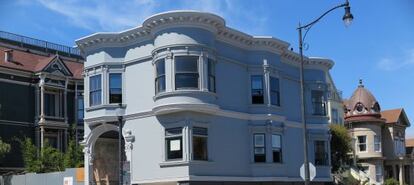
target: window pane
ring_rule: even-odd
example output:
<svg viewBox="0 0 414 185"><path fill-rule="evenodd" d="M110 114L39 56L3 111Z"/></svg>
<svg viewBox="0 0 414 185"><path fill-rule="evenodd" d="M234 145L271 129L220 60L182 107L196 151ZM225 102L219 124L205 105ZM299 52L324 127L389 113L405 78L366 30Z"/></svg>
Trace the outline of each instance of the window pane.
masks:
<svg viewBox="0 0 414 185"><path fill-rule="evenodd" d="M282 161L282 154L280 150L273 150L273 162L277 163L281 163Z"/></svg>
<svg viewBox="0 0 414 185"><path fill-rule="evenodd" d="M175 59L175 66L176 72L198 72L198 57L196 56L176 56Z"/></svg>
<svg viewBox="0 0 414 185"><path fill-rule="evenodd" d="M175 137L173 138L167 138L166 141L167 147L166 145L167 151L167 159L178 159L182 158L182 138L180 137Z"/></svg>
<svg viewBox="0 0 414 185"><path fill-rule="evenodd" d="M260 75L253 75L255 76L251 76L251 88L254 89L258 89L263 90L263 77Z"/></svg>
<svg viewBox="0 0 414 185"><path fill-rule="evenodd" d="M264 134L255 134L254 137L254 146L257 147L264 147L265 145L265 138Z"/></svg>
<svg viewBox="0 0 414 185"><path fill-rule="evenodd" d="M313 115L319 115L323 116L326 115L325 108L325 104L323 100L324 100L323 93L323 91L316 90L312 90L311 92L312 102L313 111Z"/></svg>
<svg viewBox="0 0 414 185"><path fill-rule="evenodd" d="M101 75L96 75L91 77L90 76L89 86L90 84L89 90L90 88L89 100L90 106L99 105L101 104Z"/></svg>
<svg viewBox="0 0 414 185"><path fill-rule="evenodd" d="M111 89L112 88L122 88L122 78L121 74L117 73L113 73L109 75L110 80L109 84Z"/></svg>
<svg viewBox="0 0 414 185"><path fill-rule="evenodd" d="M327 165L328 163L327 161L328 157L326 151L325 145L325 141L315 141L315 164L318 165Z"/></svg>
<svg viewBox="0 0 414 185"><path fill-rule="evenodd" d="M279 79L274 77L270 77L270 83L271 91L279 91Z"/></svg>
<svg viewBox="0 0 414 185"><path fill-rule="evenodd" d="M118 73L113 73L109 75L109 82L110 90L109 88L110 103L121 103L122 101L122 75Z"/></svg>
<svg viewBox="0 0 414 185"><path fill-rule="evenodd" d="M193 139L193 156L194 160L207 160L207 137L200 137L194 136Z"/></svg>
<svg viewBox="0 0 414 185"><path fill-rule="evenodd" d="M193 134L196 135L202 135L206 136L208 135L207 130L207 128L197 127L193 127Z"/></svg>
<svg viewBox="0 0 414 185"><path fill-rule="evenodd" d="M157 77L155 82L156 84L156 93L163 92L165 91L166 87L165 75Z"/></svg>
<svg viewBox="0 0 414 185"><path fill-rule="evenodd" d="M214 92L216 91L215 86L215 68L214 61L212 59L208 59L208 87L209 91Z"/></svg>
<svg viewBox="0 0 414 185"><path fill-rule="evenodd" d="M198 73L182 73L180 74L176 74L175 79L176 84L175 84L177 89L184 88L198 88Z"/></svg>
<svg viewBox="0 0 414 185"><path fill-rule="evenodd" d="M251 90L252 100L252 104L263 104L264 102L263 85L263 76L259 75L255 75L251 76Z"/></svg>
<svg viewBox="0 0 414 185"><path fill-rule="evenodd" d="M272 148L281 148L281 136L279 135L273 134L272 137Z"/></svg>
<svg viewBox="0 0 414 185"><path fill-rule="evenodd" d="M165 135L168 136L178 135L182 133L182 128L180 127L176 127L178 128L174 128L166 129Z"/></svg>

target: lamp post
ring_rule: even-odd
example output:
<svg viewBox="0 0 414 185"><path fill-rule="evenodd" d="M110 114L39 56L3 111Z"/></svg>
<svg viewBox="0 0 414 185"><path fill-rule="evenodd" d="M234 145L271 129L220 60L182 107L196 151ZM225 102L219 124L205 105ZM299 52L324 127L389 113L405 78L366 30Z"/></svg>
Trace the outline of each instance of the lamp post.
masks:
<svg viewBox="0 0 414 185"><path fill-rule="evenodd" d="M118 137L118 141L119 149L118 147L119 153L119 185L123 185L123 159L124 147L122 135L123 121L123 115L122 104L119 104L119 106L116 110L116 115L118 120L119 130Z"/></svg>
<svg viewBox="0 0 414 185"><path fill-rule="evenodd" d="M305 179L305 185L309 185L310 183L310 175L308 155L307 140L308 140L307 129L307 124L305 118L305 112L306 106L305 108L304 91L304 72L303 49L303 43L309 30L311 29L313 25L323 18L326 15L332 11L339 8L344 7L345 11L345 15L342 18L346 26L350 25L353 19L353 16L350 11L350 8L348 0L346 0L346 2L342 4L336 6L330 9L324 13L319 17L313 21L308 24L302 26L299 22L297 29L299 33L299 41L300 63L301 61L300 68L300 76L301 98L301 104L302 102L301 111L301 119L303 126L303 141L304 157ZM304 36L302 36L302 31L304 28L305 32Z"/></svg>

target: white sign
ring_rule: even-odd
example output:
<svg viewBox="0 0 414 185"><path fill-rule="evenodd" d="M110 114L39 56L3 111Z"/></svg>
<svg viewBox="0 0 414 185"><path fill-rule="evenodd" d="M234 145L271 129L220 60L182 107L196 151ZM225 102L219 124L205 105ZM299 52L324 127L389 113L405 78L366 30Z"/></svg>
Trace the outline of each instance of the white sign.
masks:
<svg viewBox="0 0 414 185"><path fill-rule="evenodd" d="M310 181L311 181L315 178L316 174L316 170L315 166L311 163L309 163L309 169ZM305 180L305 166L303 163L300 169L300 175L303 180Z"/></svg>
<svg viewBox="0 0 414 185"><path fill-rule="evenodd" d="M64 177L63 184L64 185L73 185L73 177Z"/></svg>
<svg viewBox="0 0 414 185"><path fill-rule="evenodd" d="M179 151L181 147L181 143L180 140L171 140L170 143L170 151Z"/></svg>

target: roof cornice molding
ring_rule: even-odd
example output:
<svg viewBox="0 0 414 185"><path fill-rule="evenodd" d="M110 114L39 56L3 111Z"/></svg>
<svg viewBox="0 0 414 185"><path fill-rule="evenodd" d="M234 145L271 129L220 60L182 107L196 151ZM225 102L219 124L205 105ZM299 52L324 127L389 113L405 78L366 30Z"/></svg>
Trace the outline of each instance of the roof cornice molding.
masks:
<svg viewBox="0 0 414 185"><path fill-rule="evenodd" d="M224 19L214 14L210 13L194 11L172 11L154 15L148 18L143 22L142 26L119 32L96 33L89 36L78 39L76 43L81 50L91 49L104 45L103 47L119 47L128 45L129 43L141 40L150 39L153 35L155 33L161 29L172 27L181 27L185 26L200 27L211 31L217 35L217 38L224 41L242 48L252 50L267 50L271 52L275 52L280 54L289 47L289 43L269 36L252 36L228 27L226 27Z"/></svg>
<svg viewBox="0 0 414 185"><path fill-rule="evenodd" d="M304 56L303 61L304 59L304 67L313 66L320 66L326 69L330 69L334 66L334 62L330 59L323 58L317 57L308 57ZM285 49L283 54L282 52L282 63L283 61L289 64L293 64L299 66L301 61L300 55L299 54L292 51L286 50Z"/></svg>

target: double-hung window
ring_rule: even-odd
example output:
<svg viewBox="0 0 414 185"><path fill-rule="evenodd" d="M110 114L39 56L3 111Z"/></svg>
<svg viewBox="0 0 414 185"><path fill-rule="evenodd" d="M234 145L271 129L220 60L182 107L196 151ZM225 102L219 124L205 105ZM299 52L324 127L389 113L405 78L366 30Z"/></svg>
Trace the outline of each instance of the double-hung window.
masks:
<svg viewBox="0 0 414 185"><path fill-rule="evenodd" d="M215 64L213 60L212 59L208 59L208 89L211 92L216 92L216 88L215 71Z"/></svg>
<svg viewBox="0 0 414 185"><path fill-rule="evenodd" d="M324 141L318 140L320 141L315 141L315 165L328 165L328 154L326 150L326 142Z"/></svg>
<svg viewBox="0 0 414 185"><path fill-rule="evenodd" d="M175 59L175 87L177 90L182 89L198 89L199 87L199 81L198 60L199 56L176 56Z"/></svg>
<svg viewBox="0 0 414 185"><path fill-rule="evenodd" d="M193 137L192 143L193 149L193 159L196 160L208 160L207 144L208 136L208 132L207 128L197 127L193 127L192 131Z"/></svg>
<svg viewBox="0 0 414 185"><path fill-rule="evenodd" d="M357 138L358 142L358 146L359 152L363 152L367 151L367 147L366 144L367 146L366 136L358 136Z"/></svg>
<svg viewBox="0 0 414 185"><path fill-rule="evenodd" d="M156 66L156 71L155 86L155 90L156 94L157 94L161 92L165 92L166 86L165 66L165 59L159 59L161 60L157 60L155 64Z"/></svg>
<svg viewBox="0 0 414 185"><path fill-rule="evenodd" d="M266 156L265 139L265 134L261 134L263 133L259 134L254 134L254 162L266 162Z"/></svg>
<svg viewBox="0 0 414 185"><path fill-rule="evenodd" d="M122 103L122 74L120 73L113 73L109 74L109 103Z"/></svg>
<svg viewBox="0 0 414 185"><path fill-rule="evenodd" d="M311 93L312 105L313 111L313 115L325 116L326 114L324 98L324 95L323 91L317 90L312 90Z"/></svg>
<svg viewBox="0 0 414 185"><path fill-rule="evenodd" d="M166 156L166 160L177 160L182 159L183 154L182 133L182 127L176 127L178 128L174 128L166 129L165 132Z"/></svg>
<svg viewBox="0 0 414 185"><path fill-rule="evenodd" d="M57 93L46 93L44 94L45 114L46 116L57 117L63 117L63 111L62 100L63 98Z"/></svg>
<svg viewBox="0 0 414 185"><path fill-rule="evenodd" d="M331 108L331 122L337 124L341 123L339 121L339 119L338 110L333 108L332 110Z"/></svg>
<svg viewBox="0 0 414 185"><path fill-rule="evenodd" d="M270 77L270 100L272 105L280 106L280 92L279 83L279 79L274 77Z"/></svg>
<svg viewBox="0 0 414 185"><path fill-rule="evenodd" d="M374 138L374 151L377 152L381 152L381 140L380 136L375 135Z"/></svg>
<svg viewBox="0 0 414 185"><path fill-rule="evenodd" d="M376 182L381 183L382 181L383 175L382 170L383 172L382 167L382 165L380 164L376 164L375 166L376 178Z"/></svg>
<svg viewBox="0 0 414 185"><path fill-rule="evenodd" d="M263 81L263 76L261 75L252 75L251 78L251 94L252 104L263 104L264 102L264 98Z"/></svg>
<svg viewBox="0 0 414 185"><path fill-rule="evenodd" d="M281 135L276 134L272 134L272 150L273 162L276 163L281 163L282 161L282 148Z"/></svg>
<svg viewBox="0 0 414 185"><path fill-rule="evenodd" d="M96 75L89 78L89 102L90 106L100 105L101 103L102 90L101 85L101 75Z"/></svg>

